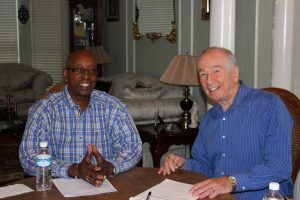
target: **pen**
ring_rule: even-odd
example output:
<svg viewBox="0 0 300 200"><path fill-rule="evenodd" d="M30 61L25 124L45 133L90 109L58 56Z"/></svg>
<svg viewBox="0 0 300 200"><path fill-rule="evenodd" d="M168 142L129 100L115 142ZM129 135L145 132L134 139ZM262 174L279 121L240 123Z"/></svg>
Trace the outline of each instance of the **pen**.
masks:
<svg viewBox="0 0 300 200"><path fill-rule="evenodd" d="M146 200L150 200L151 192L152 191L150 191L147 196L146 199Z"/></svg>

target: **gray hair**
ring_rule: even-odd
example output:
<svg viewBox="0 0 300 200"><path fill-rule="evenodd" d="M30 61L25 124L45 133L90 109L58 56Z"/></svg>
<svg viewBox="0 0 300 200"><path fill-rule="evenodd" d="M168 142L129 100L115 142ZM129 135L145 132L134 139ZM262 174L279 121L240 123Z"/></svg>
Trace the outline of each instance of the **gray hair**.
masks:
<svg viewBox="0 0 300 200"><path fill-rule="evenodd" d="M202 52L200 56L200 60L202 56L207 53L211 51L217 50L218 51L222 52L227 58L228 63L228 67L232 69L234 66L238 65L236 59L235 55L228 49L227 48L219 47L211 46L213 47L209 47Z"/></svg>

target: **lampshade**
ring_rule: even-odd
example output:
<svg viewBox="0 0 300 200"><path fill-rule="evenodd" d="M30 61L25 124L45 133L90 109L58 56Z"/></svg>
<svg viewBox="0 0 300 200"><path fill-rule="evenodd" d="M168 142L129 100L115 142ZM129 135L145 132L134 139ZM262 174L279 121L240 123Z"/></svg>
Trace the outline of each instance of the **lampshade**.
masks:
<svg viewBox="0 0 300 200"><path fill-rule="evenodd" d="M193 102L190 98L189 100L190 93L189 92L190 90L188 86L199 86L198 72L197 67L198 61L198 57L196 56L184 55L176 55L173 59L168 67L160 79L160 81L165 83L177 85L184 85L184 94L183 92L184 99L180 101L180 105L183 111L181 119L179 121L183 129L188 129L191 123L191 116L190 109L192 108Z"/></svg>
<svg viewBox="0 0 300 200"><path fill-rule="evenodd" d="M106 64L111 63L111 59L110 58L102 46L88 46L86 47L85 48L85 49L91 52L95 58L96 59L96 63L99 64Z"/></svg>
<svg viewBox="0 0 300 200"><path fill-rule="evenodd" d="M193 86L198 86L200 85L198 75L197 64L198 66L198 56L184 55L176 55L171 62L166 70L162 76L161 75L160 81L165 83L178 85Z"/></svg>

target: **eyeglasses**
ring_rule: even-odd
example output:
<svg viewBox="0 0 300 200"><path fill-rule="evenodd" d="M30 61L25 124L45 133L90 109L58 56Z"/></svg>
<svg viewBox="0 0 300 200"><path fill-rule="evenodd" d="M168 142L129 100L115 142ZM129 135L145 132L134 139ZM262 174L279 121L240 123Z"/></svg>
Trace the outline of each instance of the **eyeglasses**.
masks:
<svg viewBox="0 0 300 200"><path fill-rule="evenodd" d="M66 70L68 70L72 72L72 73L79 74L83 75L83 74L87 73L91 75L96 75L98 74L98 70L95 68L87 69L74 67L72 68L67 67Z"/></svg>

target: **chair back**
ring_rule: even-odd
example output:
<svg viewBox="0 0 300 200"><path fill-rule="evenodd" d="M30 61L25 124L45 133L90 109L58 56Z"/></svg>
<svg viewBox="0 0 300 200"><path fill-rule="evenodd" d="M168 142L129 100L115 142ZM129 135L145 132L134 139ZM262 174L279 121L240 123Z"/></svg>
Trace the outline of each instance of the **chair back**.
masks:
<svg viewBox="0 0 300 200"><path fill-rule="evenodd" d="M300 101L298 97L291 92L281 88L270 87L266 88L263 88L262 90L274 93L278 95L282 100L284 102L292 117L294 122L294 125L292 131L292 144L291 148L292 162L292 178L293 182L295 182L297 175L298 172L300 168Z"/></svg>
<svg viewBox="0 0 300 200"><path fill-rule="evenodd" d="M62 83L58 83L46 90L41 99L46 99L50 93L56 93L62 91L64 88L65 84L63 81Z"/></svg>

